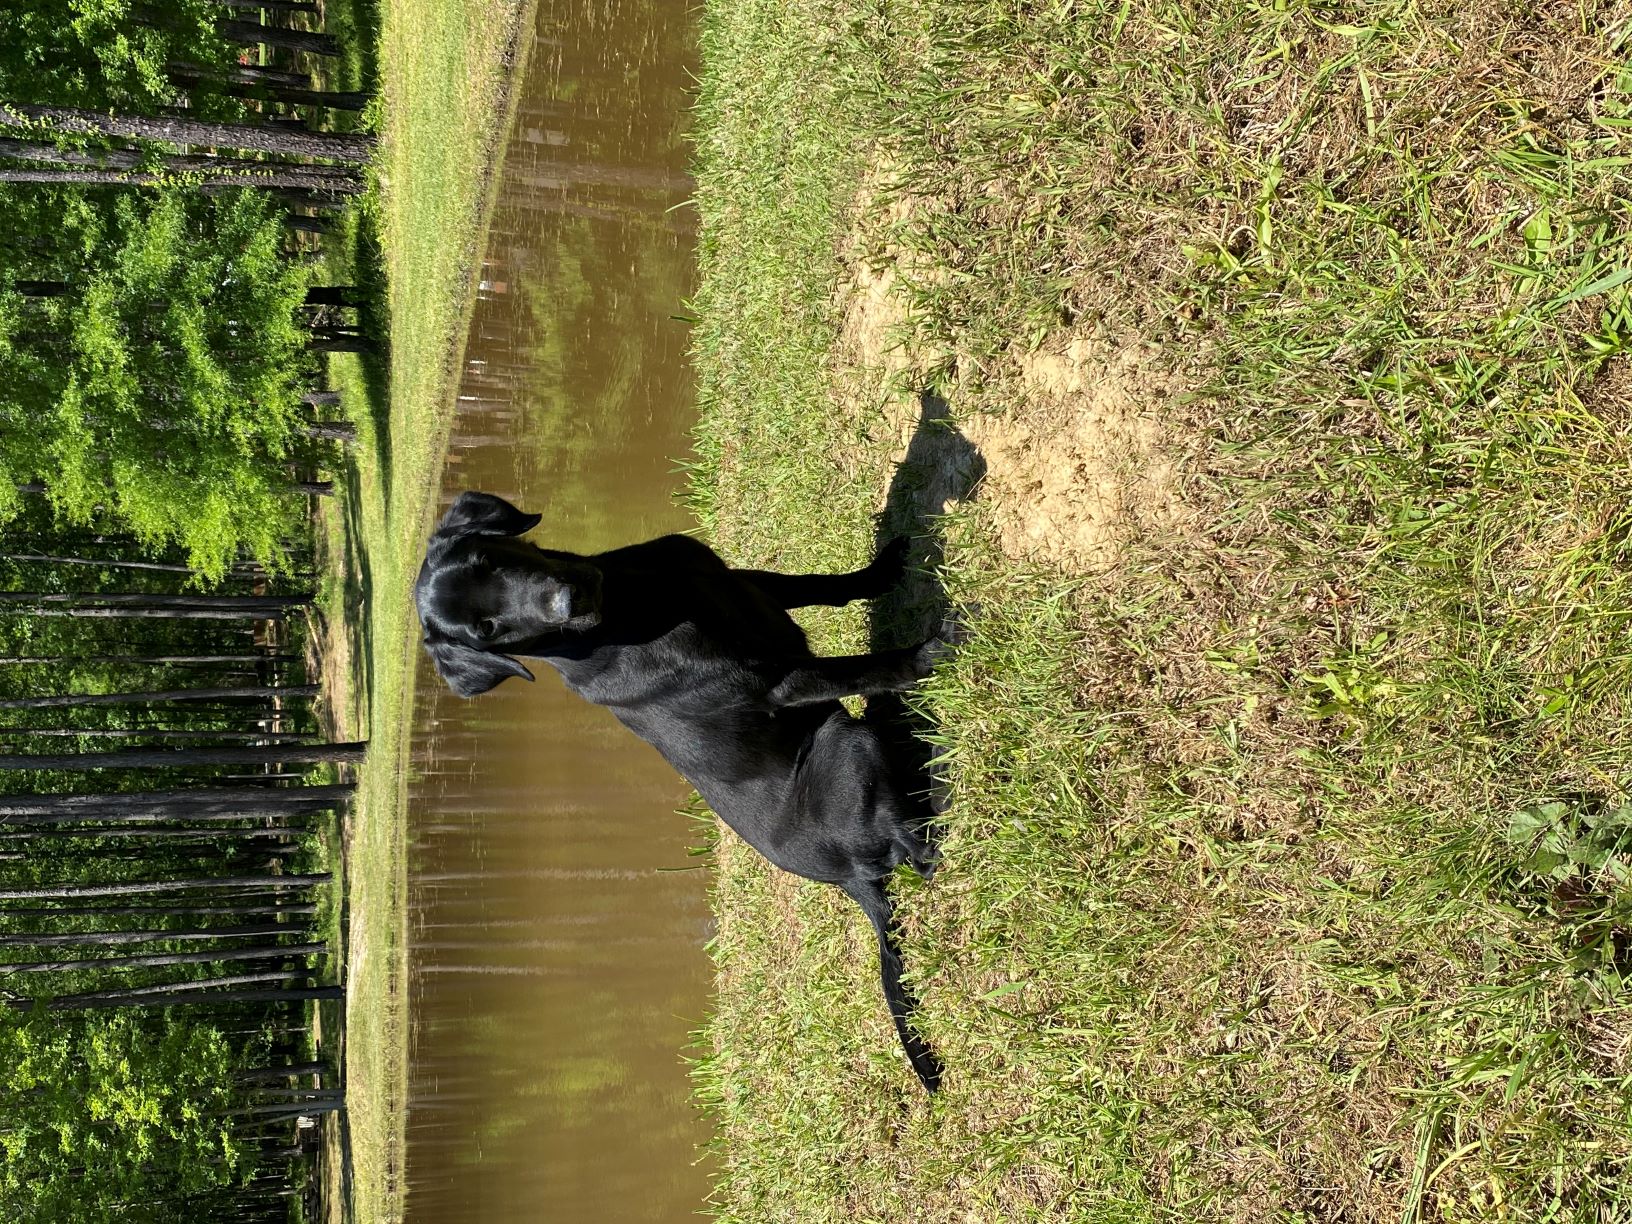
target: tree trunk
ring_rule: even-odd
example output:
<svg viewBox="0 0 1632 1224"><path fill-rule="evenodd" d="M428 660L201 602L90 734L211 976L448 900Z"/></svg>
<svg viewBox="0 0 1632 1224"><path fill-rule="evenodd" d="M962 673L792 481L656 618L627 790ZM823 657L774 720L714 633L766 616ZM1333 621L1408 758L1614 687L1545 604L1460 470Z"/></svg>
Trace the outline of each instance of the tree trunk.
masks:
<svg viewBox="0 0 1632 1224"><path fill-rule="evenodd" d="M91 151L62 149L51 143L0 138L0 156L46 163L50 167L77 167L100 171L143 171L148 174L201 174L210 180L238 184L241 176L274 175L301 180L295 185L319 185L336 180L361 183L358 171L347 167L225 157L214 155L171 155L161 158L157 171L152 168L150 159L139 149L115 148Z"/></svg>
<svg viewBox="0 0 1632 1224"><path fill-rule="evenodd" d="M284 1103L249 1106L229 1111L232 1115L266 1118L279 1118L338 1111L344 1107L344 1089L323 1090L322 1095L298 1104Z"/></svg>
<svg viewBox="0 0 1632 1224"><path fill-rule="evenodd" d="M127 749L81 754L0 754L0 769L56 770L78 772L115 768L191 768L218 765L360 763L366 750L365 742L301 746L235 747L182 749Z"/></svg>
<svg viewBox="0 0 1632 1224"><path fill-rule="evenodd" d="M339 56L340 50L337 40L331 35L263 25L257 22L233 20L219 22L217 28L223 37L229 41L246 45L260 44L326 56Z"/></svg>
<svg viewBox="0 0 1632 1224"><path fill-rule="evenodd" d="M187 942L272 936L301 932L304 928L292 924L269 923L235 927L164 930L107 930L52 934L0 935L0 947L102 947L164 942Z"/></svg>
<svg viewBox="0 0 1632 1224"><path fill-rule="evenodd" d="M10 835L35 834L44 836L77 837L93 836L115 838L122 836L122 830L161 832L176 832L209 838L221 833L246 828L240 822L246 820L261 822L248 827L273 831L289 836L299 836L309 830L298 813L266 814L249 813L244 815L167 816L155 815L124 819L110 816L95 820L78 817L12 817L0 823L0 839ZM84 825L89 825L96 831L86 832Z"/></svg>
<svg viewBox="0 0 1632 1224"><path fill-rule="evenodd" d="M311 1075L331 1075L335 1069L327 1062L317 1061L283 1066L249 1069L235 1073L234 1078L239 1083L256 1083L286 1079L292 1076Z"/></svg>
<svg viewBox="0 0 1632 1224"><path fill-rule="evenodd" d="M79 993L55 998L53 1004L70 1002L109 1002L161 997L167 995L183 994L213 985L223 988L241 985L278 982L298 982L309 980L314 974L309 970L264 970L246 973L225 975L215 978L191 979L145 986Z"/></svg>
<svg viewBox="0 0 1632 1224"><path fill-rule="evenodd" d="M46 618L105 619L152 619L224 621L231 620L280 621L285 617L281 611L237 611L229 608L188 606L120 606L0 608L0 615L24 615Z"/></svg>
<svg viewBox="0 0 1632 1224"><path fill-rule="evenodd" d="M197 573L194 569L185 565L151 562L60 556L31 553L0 554L0 560L49 564L54 566L71 565L185 574L190 575Z"/></svg>
<svg viewBox="0 0 1632 1224"><path fill-rule="evenodd" d="M358 335L330 335L323 338L315 338L307 344L307 352L315 354L336 353L346 353L365 354L377 351L374 342Z"/></svg>
<svg viewBox="0 0 1632 1224"><path fill-rule="evenodd" d="M315 86L311 74L273 68L269 66L223 63L204 66L184 61L172 61L166 64L166 75L188 79L209 79L251 84L281 85L299 89L310 89Z"/></svg>
<svg viewBox="0 0 1632 1224"><path fill-rule="evenodd" d="M172 144L228 148L357 163L367 161L375 144L372 137L363 135L297 131L265 125L211 123L170 117L112 116L89 110L0 102L0 126L32 130L42 124L48 133L53 127L64 131L157 141Z"/></svg>
<svg viewBox="0 0 1632 1224"><path fill-rule="evenodd" d="M169 812L140 811L128 813L114 811L92 814L83 813L27 816L0 816L0 830L48 830L87 824L103 826L137 827L174 826L206 833L213 829L235 827L235 822L247 820L272 820L281 822L276 827L304 831L305 825L290 823L309 811L322 809L245 809L232 812L195 812L184 810Z"/></svg>
<svg viewBox="0 0 1632 1224"><path fill-rule="evenodd" d="M311 973L273 973L237 975L129 990L91 992L46 999L46 1008L52 1011L73 1011L130 1007L165 1007L211 1003L222 1004L344 998L344 987L265 989L235 991L225 987L276 982L295 983L311 979ZM35 1004L35 999L9 998L4 1001L15 1010L31 1011ZM212 984L221 989L197 989Z"/></svg>
<svg viewBox="0 0 1632 1224"><path fill-rule="evenodd" d="M304 304L308 306L320 306L359 307L365 304L364 294L356 286L315 286L308 289Z"/></svg>
<svg viewBox="0 0 1632 1224"><path fill-rule="evenodd" d="M24 604L51 605L81 602L112 606L141 606L161 608L219 608L247 612L278 611L311 606L313 595L235 595L177 594L141 592L8 592L0 592L0 604Z"/></svg>
<svg viewBox="0 0 1632 1224"><path fill-rule="evenodd" d="M146 881L127 881L108 884L62 884L31 888L0 888L0 900L62 899L109 896L134 896L165 892L223 889L265 889L278 890L307 887L329 882L333 877L328 873L301 875L277 875L206 877L176 880Z"/></svg>
<svg viewBox="0 0 1632 1224"><path fill-rule="evenodd" d="M270 103L288 107L310 106L356 113L365 109L371 97L369 93L361 91L331 91L307 89L274 84L221 83L214 86L222 95Z"/></svg>
<svg viewBox="0 0 1632 1224"><path fill-rule="evenodd" d="M30 962L16 962L0 964L0 978L18 974L104 969L115 970L167 967L185 965L283 959L322 954L329 949L324 941L282 946L265 945L229 950L210 950L194 952Z"/></svg>
<svg viewBox="0 0 1632 1224"><path fill-rule="evenodd" d="M255 1097L264 1102L290 1103L305 1100L329 1100L344 1094L344 1089L314 1089L308 1085L304 1087L276 1087L276 1089L255 1089Z"/></svg>
<svg viewBox="0 0 1632 1224"><path fill-rule="evenodd" d="M307 0L216 0L225 7L236 9L259 10L263 9L274 12L316 14L320 12L318 5Z"/></svg>
<svg viewBox="0 0 1632 1224"><path fill-rule="evenodd" d="M103 920L126 916L138 916L143 918L186 917L192 918L226 916L240 918L286 915L293 917L313 917L317 911L316 903L301 902L278 905L184 906L179 907L138 905L79 907L26 907L8 908L3 911L8 918L60 919L66 917L88 917Z"/></svg>
<svg viewBox="0 0 1632 1224"><path fill-rule="evenodd" d="M208 814L231 816L258 815L295 810L324 809L348 804L356 788L352 782L291 787L224 787L203 785L189 788L122 792L84 792L23 795L0 795L0 825L12 817L42 817L61 816L69 820L128 818L141 814L151 818L181 819Z"/></svg>
<svg viewBox="0 0 1632 1224"><path fill-rule="evenodd" d="M348 421L326 421L311 422L304 429L306 436L316 439L336 440L346 444L355 443L355 424Z"/></svg>
<svg viewBox="0 0 1632 1224"><path fill-rule="evenodd" d="M51 617L281 620L289 610L311 606L311 595L257 596L178 595L145 593L65 592L0 592L0 615L27 615Z"/></svg>
<svg viewBox="0 0 1632 1224"><path fill-rule="evenodd" d="M54 828L0 832L0 848L8 848L12 845L43 842L52 843L68 839L108 839L152 843L157 842L196 843L202 847L212 847L235 842L294 838L304 831L298 827L284 826L263 826L253 827L235 826L180 828L154 828L141 825L122 825L109 828L93 827Z"/></svg>
<svg viewBox="0 0 1632 1224"><path fill-rule="evenodd" d="M308 233L321 237L330 234L333 228L329 221L321 217L306 216L294 213L286 213L284 219L285 226L292 231Z"/></svg>
<svg viewBox="0 0 1632 1224"><path fill-rule="evenodd" d="M229 664L257 665L267 663L289 663L297 661L301 657L284 651L252 654L208 655L105 655L23 656L6 659L5 663L13 665L110 664L122 664L155 667L196 666L219 666ZM237 675L244 673L234 669L229 674Z"/></svg>
<svg viewBox="0 0 1632 1224"><path fill-rule="evenodd" d="M145 1007L174 1007L202 1004L231 1005L235 1006L250 1003L281 1003L303 1001L338 1001L347 997L344 986L325 986L313 988L293 988L262 990L199 991L192 993L130 1004L118 1001L89 1004L91 1008L128 1006ZM86 1010L84 1006L61 1007L56 1000L48 1004L48 1010ZM19 1010L29 1010L30 1005Z"/></svg>
<svg viewBox="0 0 1632 1224"><path fill-rule="evenodd" d="M297 188L281 188L272 190L273 195L285 204L287 209L309 209L316 213L338 213L345 205L345 201L341 198L319 192L301 190ZM204 188L206 193L221 190L213 187Z"/></svg>
<svg viewBox="0 0 1632 1224"><path fill-rule="evenodd" d="M157 728L82 728L17 728L0 730L0 739L15 741L32 737L59 738L85 737L111 739L146 739L163 742L198 742L215 740L227 743L297 743L310 739L308 735L299 732L180 730Z"/></svg>
<svg viewBox="0 0 1632 1224"><path fill-rule="evenodd" d="M321 695L320 685L290 685L279 687L261 687L203 688L96 694L64 695L0 700L0 710L36 710L52 708L75 708L160 702L212 701L279 697L308 698Z"/></svg>
<svg viewBox="0 0 1632 1224"><path fill-rule="evenodd" d="M197 174L197 185L211 187L240 187L258 189L278 189L293 188L342 196L359 195L366 189L361 181L347 176L320 176L296 172L186 172L190 175ZM0 182L20 184L138 186L183 186L172 175L133 171L78 169L23 170L0 167Z"/></svg>

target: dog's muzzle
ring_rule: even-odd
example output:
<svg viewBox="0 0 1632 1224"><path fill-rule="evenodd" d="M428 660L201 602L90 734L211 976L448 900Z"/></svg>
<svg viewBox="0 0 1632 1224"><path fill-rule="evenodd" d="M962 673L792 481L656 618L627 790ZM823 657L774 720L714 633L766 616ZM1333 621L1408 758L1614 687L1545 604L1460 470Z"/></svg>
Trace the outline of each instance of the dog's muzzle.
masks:
<svg viewBox="0 0 1632 1224"><path fill-rule="evenodd" d="M574 593L571 587L561 586L554 593L547 604L551 618L562 623L572 619Z"/></svg>

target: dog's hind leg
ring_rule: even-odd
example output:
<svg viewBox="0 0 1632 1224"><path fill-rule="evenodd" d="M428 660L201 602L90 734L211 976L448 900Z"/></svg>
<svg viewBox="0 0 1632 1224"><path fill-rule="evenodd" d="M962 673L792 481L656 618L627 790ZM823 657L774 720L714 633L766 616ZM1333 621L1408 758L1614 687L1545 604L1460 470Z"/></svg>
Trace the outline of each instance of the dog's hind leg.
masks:
<svg viewBox="0 0 1632 1224"><path fill-rule="evenodd" d="M868 566L850 573L793 575L761 570L735 570L736 575L751 582L775 605L784 609L809 606L841 606L858 600L876 598L894 588L904 576L909 541L902 536L888 543Z"/></svg>
<svg viewBox="0 0 1632 1224"><path fill-rule="evenodd" d="M928 837L928 825L924 822L904 822L896 832L895 845L901 861L909 864L919 876L927 881L932 879L940 860L939 847Z"/></svg>

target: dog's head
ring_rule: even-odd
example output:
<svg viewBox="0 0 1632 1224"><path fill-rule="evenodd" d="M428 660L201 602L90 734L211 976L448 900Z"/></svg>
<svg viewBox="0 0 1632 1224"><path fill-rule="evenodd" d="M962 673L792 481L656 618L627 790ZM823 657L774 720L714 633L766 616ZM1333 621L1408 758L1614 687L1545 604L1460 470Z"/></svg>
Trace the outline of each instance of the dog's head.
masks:
<svg viewBox="0 0 1632 1224"><path fill-rule="evenodd" d="M537 653L555 635L586 632L600 623L600 573L590 562L572 554L547 552L517 538L537 525L541 516L522 512L503 499L486 493L462 493L433 533L415 587L415 601L424 632L423 642L440 676L457 695L472 698L512 676L534 678L510 653Z"/></svg>

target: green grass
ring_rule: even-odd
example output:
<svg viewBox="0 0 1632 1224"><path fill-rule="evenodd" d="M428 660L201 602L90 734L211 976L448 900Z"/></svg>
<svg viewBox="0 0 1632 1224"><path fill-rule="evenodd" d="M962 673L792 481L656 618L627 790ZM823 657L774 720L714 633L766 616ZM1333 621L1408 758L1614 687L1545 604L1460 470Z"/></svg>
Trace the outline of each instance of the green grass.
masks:
<svg viewBox="0 0 1632 1224"><path fill-rule="evenodd" d="M900 890L926 1031L951 1068L938 1100L920 1098L882 1014L864 925L839 896L777 876L728 837L720 849L719 1008L704 1037L697 1085L720 1123L718 1214L737 1221L1621 1220L1632 1216L1632 905L1628 824L1632 458L1627 369L1632 28L1609 6L1167 4L798 3L712 5L706 18L698 161L703 230L698 357L704 402L694 494L711 533L738 562L818 568L862 560L895 465L904 392L935 385L965 427L1036 411L1022 368L1032 350L1143 339L1178 395L1151 406L1183 510L1168 527L1124 531L1107 572L1067 573L1003 552L992 506L976 498L943 523L949 592L971 609L972 642L926 689L953 781L945 863L932 886ZM889 375L843 347L845 288L861 264L894 269L909 316ZM811 618L818 648L859 649L866 629L856 610Z"/></svg>
<svg viewBox="0 0 1632 1224"><path fill-rule="evenodd" d="M350 1153L337 1155L328 1191L331 1207L364 1224L402 1218L406 1074L404 786L417 640L408 596L423 540L430 530L452 415L459 356L474 296L475 273L491 194L491 171L507 122L514 55L534 10L528 0L391 0L380 15L377 56L342 70L347 79L378 80L382 98L374 119L381 138L373 189L330 244L332 267L368 289L376 302L367 312L389 336L389 357L331 357L330 379L358 433L338 505L324 524L331 574L321 601L330 629L325 656L337 730L370 741L348 830L346 1073ZM365 34L372 29L366 5L345 14Z"/></svg>

